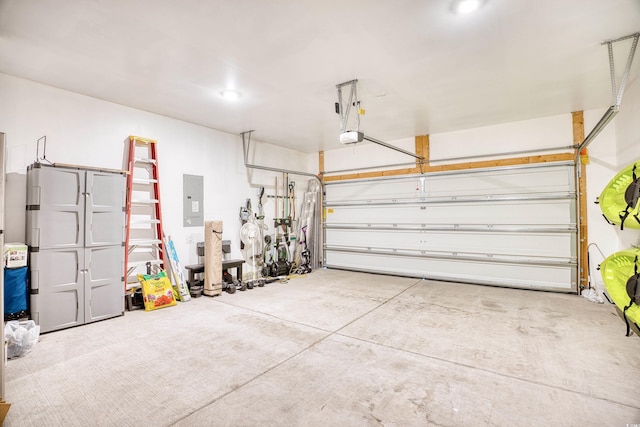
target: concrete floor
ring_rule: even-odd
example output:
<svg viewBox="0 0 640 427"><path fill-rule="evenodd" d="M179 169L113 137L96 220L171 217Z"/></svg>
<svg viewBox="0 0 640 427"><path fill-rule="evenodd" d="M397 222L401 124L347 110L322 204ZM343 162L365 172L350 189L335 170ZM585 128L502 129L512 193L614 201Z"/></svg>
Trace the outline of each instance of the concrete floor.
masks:
<svg viewBox="0 0 640 427"><path fill-rule="evenodd" d="M75 425L284 426L623 426L640 422L640 338L624 336L625 327L611 305L597 305L577 296L457 284L321 269L305 277L229 295L212 298L204 297L154 312L128 311L123 317L43 335L31 353L7 364L6 400L12 404L5 426Z"/></svg>

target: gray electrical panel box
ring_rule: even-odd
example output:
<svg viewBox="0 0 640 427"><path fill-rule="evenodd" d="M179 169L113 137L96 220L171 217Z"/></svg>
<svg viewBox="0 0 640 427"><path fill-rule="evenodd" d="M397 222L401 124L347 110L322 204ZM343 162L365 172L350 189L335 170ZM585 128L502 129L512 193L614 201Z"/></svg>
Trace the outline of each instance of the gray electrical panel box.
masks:
<svg viewBox="0 0 640 427"><path fill-rule="evenodd" d="M204 226L203 203L203 177L201 176L183 174L183 226L187 227Z"/></svg>

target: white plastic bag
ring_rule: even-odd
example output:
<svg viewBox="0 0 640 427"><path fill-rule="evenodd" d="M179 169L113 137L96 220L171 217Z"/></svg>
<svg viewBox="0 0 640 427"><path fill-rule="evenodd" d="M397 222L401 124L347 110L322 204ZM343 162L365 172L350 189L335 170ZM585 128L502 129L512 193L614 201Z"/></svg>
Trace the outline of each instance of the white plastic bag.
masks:
<svg viewBox="0 0 640 427"><path fill-rule="evenodd" d="M588 300L592 302L601 304L604 303L604 299L602 295L597 292L599 291L594 288L587 288L589 289L584 289L582 292L582 296Z"/></svg>
<svg viewBox="0 0 640 427"><path fill-rule="evenodd" d="M20 357L29 352L38 340L40 330L40 326L35 324L35 323L32 319L27 321L10 321L6 323L4 331L5 340L7 343L7 358L11 359L12 358Z"/></svg>

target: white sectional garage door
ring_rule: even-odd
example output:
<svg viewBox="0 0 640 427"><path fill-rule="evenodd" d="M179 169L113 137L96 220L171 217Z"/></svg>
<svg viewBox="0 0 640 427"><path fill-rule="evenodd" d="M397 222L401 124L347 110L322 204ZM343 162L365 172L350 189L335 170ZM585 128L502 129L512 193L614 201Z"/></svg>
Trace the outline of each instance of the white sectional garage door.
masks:
<svg viewBox="0 0 640 427"><path fill-rule="evenodd" d="M576 240L576 197L574 163L553 163L546 164L405 176L400 177L332 182L325 183L325 228L324 263L325 267L416 277L502 286L566 292L577 292Z"/></svg>

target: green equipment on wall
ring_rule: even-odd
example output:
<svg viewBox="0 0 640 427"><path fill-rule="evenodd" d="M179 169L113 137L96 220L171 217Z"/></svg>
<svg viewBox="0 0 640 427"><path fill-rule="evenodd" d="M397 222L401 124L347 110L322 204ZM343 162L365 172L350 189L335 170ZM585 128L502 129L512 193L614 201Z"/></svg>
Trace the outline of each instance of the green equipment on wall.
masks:
<svg viewBox="0 0 640 427"><path fill-rule="evenodd" d="M630 248L615 253L606 258L600 265L601 274L606 288L609 295L615 304L619 315L624 319L627 326L627 337L632 329L640 337L640 275L639 271L640 263L640 248Z"/></svg>
<svg viewBox="0 0 640 427"><path fill-rule="evenodd" d="M608 183L596 201L599 204L604 216L610 224L620 225L621 230L625 227L640 229L640 161L637 161L623 169Z"/></svg>

